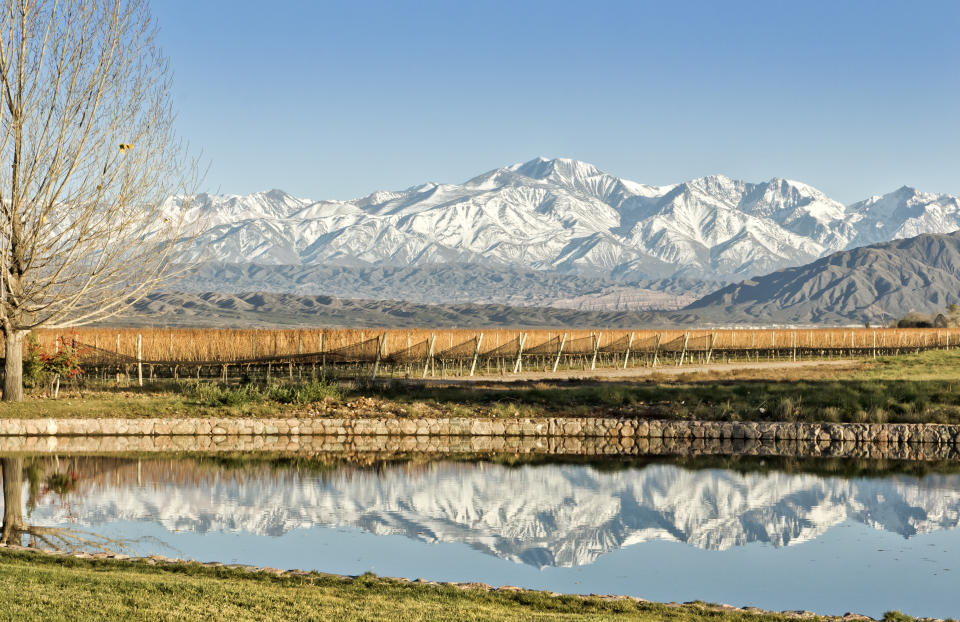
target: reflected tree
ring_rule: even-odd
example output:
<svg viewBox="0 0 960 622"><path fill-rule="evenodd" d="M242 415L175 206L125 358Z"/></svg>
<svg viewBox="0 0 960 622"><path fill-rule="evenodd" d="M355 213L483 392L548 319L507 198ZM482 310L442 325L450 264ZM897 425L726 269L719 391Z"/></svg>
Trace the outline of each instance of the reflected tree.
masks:
<svg viewBox="0 0 960 622"><path fill-rule="evenodd" d="M27 546L65 552L105 552L110 553L129 552L125 542L88 531L62 527L47 527L28 524L23 515L24 467L24 457L5 457L0 459L0 470L2 470L3 512L2 530L0 530L0 544L6 545ZM38 471L32 470L31 476L36 477ZM31 488L36 488L33 482Z"/></svg>

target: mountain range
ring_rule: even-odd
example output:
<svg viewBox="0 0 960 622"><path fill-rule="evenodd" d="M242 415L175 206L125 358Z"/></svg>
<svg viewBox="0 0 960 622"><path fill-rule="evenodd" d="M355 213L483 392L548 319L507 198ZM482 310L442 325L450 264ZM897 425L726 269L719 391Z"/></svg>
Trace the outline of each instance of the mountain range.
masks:
<svg viewBox="0 0 960 622"><path fill-rule="evenodd" d="M576 159L539 159L496 169L459 184L426 183L400 191L378 192L350 201L301 199L277 190L245 196L200 194L190 204L191 215L204 224L190 255L223 263L283 266L418 267L459 264L546 271L626 283L670 277L728 282L805 264L840 250L926 233L947 233L960 228L960 199L905 187L846 206L805 183L777 178L754 184L717 175L665 186L648 185L612 176ZM168 210L184 204L183 198L170 198Z"/></svg>

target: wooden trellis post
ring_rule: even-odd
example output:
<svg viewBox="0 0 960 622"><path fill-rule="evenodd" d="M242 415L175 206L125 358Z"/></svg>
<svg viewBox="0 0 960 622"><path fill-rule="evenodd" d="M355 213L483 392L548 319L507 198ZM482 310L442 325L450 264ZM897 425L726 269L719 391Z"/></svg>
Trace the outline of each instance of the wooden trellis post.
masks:
<svg viewBox="0 0 960 622"><path fill-rule="evenodd" d="M321 358L322 368L322 377L325 378L326 376L326 331L321 332L320 341Z"/></svg>
<svg viewBox="0 0 960 622"><path fill-rule="evenodd" d="M557 372L559 363L560 362L563 350L567 336L567 332L564 332L559 346L553 367L553 372Z"/></svg>
<svg viewBox="0 0 960 622"><path fill-rule="evenodd" d="M380 336L378 342L375 360L374 364L371 378L375 379L379 368L380 362L383 356L383 350L385 345L386 339L386 334L384 331Z"/></svg>
<svg viewBox="0 0 960 622"><path fill-rule="evenodd" d="M798 332L794 331L792 337L792 359L795 363L797 352L797 333Z"/></svg>
<svg viewBox="0 0 960 622"><path fill-rule="evenodd" d="M653 356L652 367L656 367L658 363L658 355L659 349L661 342L661 333L657 333L656 336L655 347Z"/></svg>
<svg viewBox="0 0 960 622"><path fill-rule="evenodd" d="M516 374L522 371L522 355L527 335L526 333L521 333L518 338L518 352L516 361L514 367L513 373Z"/></svg>
<svg viewBox="0 0 960 622"><path fill-rule="evenodd" d="M683 343L681 356L678 363L677 367L682 367L687 349L689 338L689 332L684 334L684 339Z"/></svg>
<svg viewBox="0 0 960 622"><path fill-rule="evenodd" d="M626 369L628 364L629 358L634 337L634 332L631 332L630 335L624 358L623 369Z"/></svg>
<svg viewBox="0 0 960 622"><path fill-rule="evenodd" d="M432 332L428 350L425 361L422 377L425 379L430 368L432 362L436 337Z"/></svg>
<svg viewBox="0 0 960 622"><path fill-rule="evenodd" d="M591 364L591 370L595 370L596 361L598 354L600 341L602 337L602 332L595 334L594 349Z"/></svg>
<svg viewBox="0 0 960 622"><path fill-rule="evenodd" d="M712 356L712 350L713 352L716 337L716 333L710 333L710 339L708 351L706 357L706 364L710 363Z"/></svg>
<svg viewBox="0 0 960 622"><path fill-rule="evenodd" d="M479 333L475 347L475 350L470 370L469 376L472 377L474 376L479 356L482 341L483 337L483 332Z"/></svg>
<svg viewBox="0 0 960 622"><path fill-rule="evenodd" d="M872 358L875 359L877 358L877 335L876 331L873 331L873 347Z"/></svg>
<svg viewBox="0 0 960 622"><path fill-rule="evenodd" d="M120 341L121 337L119 333L117 333L116 338L116 350L118 361L120 360ZM121 375L118 363L117 376L116 380L119 387L121 380ZM59 340L56 340L55 345L56 348L59 349ZM124 365L124 371L126 371L126 365Z"/></svg>
<svg viewBox="0 0 960 622"><path fill-rule="evenodd" d="M138 373L138 383L141 388L143 385L143 375L142 352L142 335L138 333L137 337L136 348L137 361Z"/></svg>

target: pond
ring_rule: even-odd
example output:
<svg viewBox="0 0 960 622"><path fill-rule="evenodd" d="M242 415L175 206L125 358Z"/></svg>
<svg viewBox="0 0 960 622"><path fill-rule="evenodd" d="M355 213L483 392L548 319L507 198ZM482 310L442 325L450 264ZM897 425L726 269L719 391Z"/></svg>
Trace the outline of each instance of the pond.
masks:
<svg viewBox="0 0 960 622"><path fill-rule="evenodd" d="M960 615L960 467L923 468L893 463L791 461L729 458L583 461L500 457L430 460L421 456L371 459L332 455L308 456L248 453L177 458L106 456L24 456L3 458L5 504L21 508L24 526L65 528L32 541L49 546L122 547L131 553L353 574L364 573L445 581L474 581L576 593L628 594L658 601L702 600L777 610L806 609L829 615L854 611L878 617L893 608L917 615L944 617Z"/></svg>

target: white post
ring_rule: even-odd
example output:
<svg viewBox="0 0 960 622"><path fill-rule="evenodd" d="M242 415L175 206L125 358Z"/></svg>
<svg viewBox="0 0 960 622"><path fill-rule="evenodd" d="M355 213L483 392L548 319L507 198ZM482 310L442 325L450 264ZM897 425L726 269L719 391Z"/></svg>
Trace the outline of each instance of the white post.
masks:
<svg viewBox="0 0 960 622"><path fill-rule="evenodd" d="M623 369L626 369L628 364L632 343L634 338L634 334L635 333L631 332L628 342L623 365Z"/></svg>
<svg viewBox="0 0 960 622"><path fill-rule="evenodd" d="M655 347L652 364L652 367L656 367L658 363L658 355L659 347L661 342L662 334L657 332L656 338Z"/></svg>
<svg viewBox="0 0 960 622"><path fill-rule="evenodd" d="M141 388L143 385L143 376L142 353L142 335L138 333L136 345L137 349L136 353L137 357L138 365L137 363L138 371L138 383Z"/></svg>
<svg viewBox="0 0 960 622"><path fill-rule="evenodd" d="M712 350L713 352L716 337L716 333L711 333L710 338L710 342L708 352L706 358L706 363L709 364L711 360L712 356Z"/></svg>
<svg viewBox="0 0 960 622"><path fill-rule="evenodd" d="M602 338L602 332L595 334L594 349L591 364L591 370L595 370L596 360L598 355L600 339Z"/></svg>
<svg viewBox="0 0 960 622"><path fill-rule="evenodd" d="M522 354L526 339L527 335L528 334L524 333L519 336L518 343L518 353L513 372L514 374L519 373L522 369Z"/></svg>
<svg viewBox="0 0 960 622"><path fill-rule="evenodd" d="M474 376L478 360L481 345L483 337L482 331L478 336L476 344L472 364L470 370L470 377Z"/></svg>
<svg viewBox="0 0 960 622"><path fill-rule="evenodd" d="M553 367L553 372L557 372L559 363L560 362L563 350L567 336L567 332L564 332L561 340L555 360Z"/></svg>
<svg viewBox="0 0 960 622"><path fill-rule="evenodd" d="M689 332L684 334L684 338L681 356L677 366L681 368L684 361L688 343L689 337Z"/></svg>
<svg viewBox="0 0 960 622"><path fill-rule="evenodd" d="M425 361L425 363L422 377L426 378L428 371L429 371L433 356L436 337L435 334L431 334L431 337L427 355Z"/></svg>

